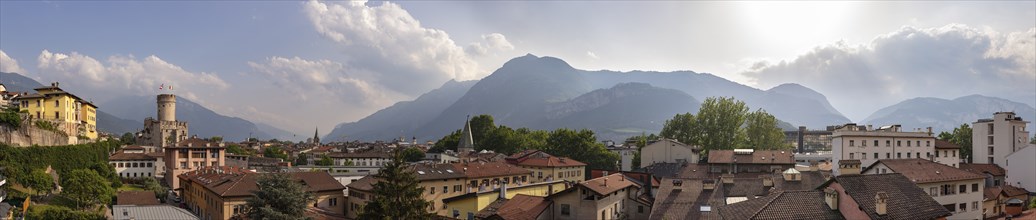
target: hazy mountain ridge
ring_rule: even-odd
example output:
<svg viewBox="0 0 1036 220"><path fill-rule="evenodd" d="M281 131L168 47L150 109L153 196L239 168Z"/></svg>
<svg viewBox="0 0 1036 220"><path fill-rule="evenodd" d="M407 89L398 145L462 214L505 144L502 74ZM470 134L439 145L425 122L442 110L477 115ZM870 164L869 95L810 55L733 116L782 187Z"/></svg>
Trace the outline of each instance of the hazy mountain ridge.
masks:
<svg viewBox="0 0 1036 220"><path fill-rule="evenodd" d="M402 101L384 109L378 111L358 121L338 124L329 134L324 136L321 140L332 141L360 138L367 140L385 140L397 138L401 135L414 134L417 128L426 124L440 114L469 90L478 81L474 80L458 82L452 80L445 83L442 87L428 92L411 101Z"/></svg>
<svg viewBox="0 0 1036 220"><path fill-rule="evenodd" d="M791 84L779 86L767 91L757 89L708 74L688 71L666 72L635 71L629 72L603 71L587 71L575 69L562 60L551 57L537 57L532 54L512 59L488 76L476 83L465 93L457 95L457 99L427 123L415 129L411 127L396 127L392 129L368 129L360 132L344 133L348 139L373 140L384 140L401 136L415 136L422 140L434 140L461 127L465 118L470 115L487 114L493 115L497 123L513 127L526 127L536 129L553 129L561 127L594 129L605 138L620 138L618 134L627 135L658 132L665 120L678 113L696 112L702 99L715 96L731 96L746 102L753 110L763 108L780 119L797 125L824 126L849 122L849 120L833 109L823 95L800 85ZM374 124L373 115L360 121ZM792 128L789 123L782 123L781 128ZM408 117L416 121L425 120L418 117ZM341 136L327 135L328 140ZM392 135L372 135L380 132ZM344 134L336 131L333 135ZM399 108L394 106L384 110Z"/></svg>
<svg viewBox="0 0 1036 220"><path fill-rule="evenodd" d="M1029 105L1000 98L977 95L969 95L950 100L938 98L925 97L909 99L879 110L864 119L863 123L877 125L901 124L906 128L919 128L932 127L936 132L943 131L951 131L962 124L969 124L983 118L991 118L995 112L1013 111L1018 116L1027 121L1032 121L1036 116L1036 109Z"/></svg>

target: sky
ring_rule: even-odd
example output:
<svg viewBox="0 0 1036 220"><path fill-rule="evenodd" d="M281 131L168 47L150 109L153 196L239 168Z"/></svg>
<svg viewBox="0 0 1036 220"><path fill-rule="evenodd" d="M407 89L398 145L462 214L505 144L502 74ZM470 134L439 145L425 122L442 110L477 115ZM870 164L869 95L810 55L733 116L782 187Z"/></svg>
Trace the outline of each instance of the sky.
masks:
<svg viewBox="0 0 1036 220"><path fill-rule="evenodd" d="M223 114L275 126L302 135L317 127L326 134L338 123L355 121L399 101L410 100L451 80L470 80L483 78L511 58L527 54L559 57L575 67L588 70L687 70L711 74L764 90L783 83L798 83L825 94L833 106L852 120L861 121L876 110L915 97L953 98L974 94L991 95L1036 106L1036 1L833 2L829 1L786 2L626 1L400 1L347 2L343 1L0 1L0 71L21 73L44 83L58 81L65 88L100 103L125 95L153 95L173 87L172 92Z"/></svg>

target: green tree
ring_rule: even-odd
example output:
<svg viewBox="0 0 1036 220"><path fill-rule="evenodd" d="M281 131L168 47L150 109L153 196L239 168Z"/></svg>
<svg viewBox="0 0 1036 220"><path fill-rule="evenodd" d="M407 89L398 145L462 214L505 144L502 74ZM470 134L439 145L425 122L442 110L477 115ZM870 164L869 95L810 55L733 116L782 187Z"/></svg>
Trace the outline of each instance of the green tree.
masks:
<svg viewBox="0 0 1036 220"><path fill-rule="evenodd" d="M549 154L561 157L568 157L588 164L588 169L597 169L614 170L616 163L619 159L619 155L607 150L603 143L597 142L595 135L592 130L583 129L578 131L565 128L561 128L555 130L550 133L547 139L547 147L543 151Z"/></svg>
<svg viewBox="0 0 1036 220"><path fill-rule="evenodd" d="M278 146L272 146L266 148L263 153L263 156L269 158L279 158L284 160L288 160L289 157L285 151L283 150Z"/></svg>
<svg viewBox="0 0 1036 220"><path fill-rule="evenodd" d="M700 131L697 125L697 121L694 115L690 113L676 114L672 119L667 120L664 124L660 136L671 139L674 139L680 142L690 144L697 144Z"/></svg>
<svg viewBox="0 0 1036 220"><path fill-rule="evenodd" d="M334 165L333 160L332 158L331 158L326 154L323 155L322 154L320 160L316 161L315 162L316 165L321 166L330 166Z"/></svg>
<svg viewBox="0 0 1036 220"><path fill-rule="evenodd" d="M381 180L373 185L371 199L363 208L358 215L358 219L378 219L383 220L406 219L431 219L435 217L425 210L432 204L423 199L424 188L418 185L418 182L413 170L409 168L406 164L402 150L396 150L392 161L385 165L374 178Z"/></svg>
<svg viewBox="0 0 1036 220"><path fill-rule="evenodd" d="M1033 134L1035 135L1031 138L1030 143L1031 144L1036 144L1036 134ZM1036 199L1033 200L1036 201ZM1034 204L1036 204L1035 202Z"/></svg>
<svg viewBox="0 0 1036 220"><path fill-rule="evenodd" d="M221 136L214 136L209 138L209 141L216 142L221 142L223 141L223 137Z"/></svg>
<svg viewBox="0 0 1036 220"><path fill-rule="evenodd" d="M300 153L298 157L297 157L295 161L295 165L307 165L308 163L308 157L306 153Z"/></svg>
<svg viewBox="0 0 1036 220"><path fill-rule="evenodd" d="M72 171L62 177L62 184L63 188L62 195L76 202L76 207L80 207L81 204L107 204L111 202L111 198L114 192L109 182L95 171L90 169L78 169Z"/></svg>
<svg viewBox="0 0 1036 220"><path fill-rule="evenodd" d="M421 160L425 157L425 153L423 152L419 149L411 147L412 148L408 148L404 149L402 153L406 162L416 162Z"/></svg>
<svg viewBox="0 0 1036 220"><path fill-rule="evenodd" d="M135 143L135 137L133 133L127 132L120 137L120 139L121 143L125 145L131 145Z"/></svg>
<svg viewBox="0 0 1036 220"><path fill-rule="evenodd" d="M231 153L237 155L250 155L248 156L254 155L253 151L252 151L241 146L236 144L228 144L226 148L226 153Z"/></svg>
<svg viewBox="0 0 1036 220"><path fill-rule="evenodd" d="M457 130L449 134L438 140L428 152L444 152L448 150L456 151L459 143L461 134L461 130Z"/></svg>
<svg viewBox="0 0 1036 220"><path fill-rule="evenodd" d="M783 130L778 127L778 120L773 116L767 113L765 110L760 109L758 110L747 114L745 122L745 131L747 139L746 142L748 147L755 149L766 150L774 150L787 149L793 147L784 142L785 138Z"/></svg>
<svg viewBox="0 0 1036 220"><path fill-rule="evenodd" d="M973 158L971 158L973 149L972 142L972 129L969 124L965 123L954 129L950 136L944 136L940 132L939 138L946 141L950 142L960 147L960 156L965 159L968 163L972 162Z"/></svg>
<svg viewBox="0 0 1036 220"><path fill-rule="evenodd" d="M30 172L28 176L20 178L22 185L30 188L34 191L37 196L41 195L45 193L49 194L52 190L56 189L53 178L42 169L35 169Z"/></svg>
<svg viewBox="0 0 1036 220"><path fill-rule="evenodd" d="M709 97L702 104L696 119L700 134L697 144L703 147L705 152L712 149L733 149L741 147L744 142L744 130L742 126L745 120L748 110L744 102L732 98L720 97Z"/></svg>
<svg viewBox="0 0 1036 220"><path fill-rule="evenodd" d="M249 219L305 219L304 214L308 203L314 201L314 196L310 193L296 180L286 174L274 173L261 175L257 181L258 190L253 192L252 197L248 198L246 202L246 214Z"/></svg>
<svg viewBox="0 0 1036 220"><path fill-rule="evenodd" d="M168 188L161 185L158 180L152 177L144 177L142 183L145 190L154 192L159 199L164 202L168 194Z"/></svg>

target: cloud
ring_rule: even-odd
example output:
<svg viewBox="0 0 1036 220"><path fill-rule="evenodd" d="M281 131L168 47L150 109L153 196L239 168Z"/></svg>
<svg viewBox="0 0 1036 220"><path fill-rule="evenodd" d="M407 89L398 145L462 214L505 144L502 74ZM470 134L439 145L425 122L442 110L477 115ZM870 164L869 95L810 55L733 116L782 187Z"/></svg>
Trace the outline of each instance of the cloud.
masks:
<svg viewBox="0 0 1036 220"><path fill-rule="evenodd" d="M13 73L17 73L25 75L29 73L26 70L21 68L18 64L16 60L8 56L4 51L0 50L0 72Z"/></svg>
<svg viewBox="0 0 1036 220"><path fill-rule="evenodd" d="M355 104L368 104L386 97L380 89L364 80L358 79L349 75L347 69L343 64L327 60L305 60L298 57L291 58L277 57L271 57L264 63L249 62L248 64L254 71L263 75L278 87L286 89L303 100L308 100L312 97L324 98L329 97L337 97L346 103Z"/></svg>
<svg viewBox="0 0 1036 220"><path fill-rule="evenodd" d="M896 31L878 36L867 45L851 45L841 42L817 47L809 52L789 61L755 63L742 73L761 88L792 82L805 85L826 94L832 103L851 118L861 119L876 110L907 98L920 97L954 98L975 93L1002 97L1033 104L1036 97L1036 27L1027 31L1004 34L957 24L951 24L943 27L929 28L904 27Z"/></svg>
<svg viewBox="0 0 1036 220"><path fill-rule="evenodd" d="M462 80L478 79L488 72L479 70L478 64L470 55L486 54L494 50L511 50L515 47L501 34L497 33L482 35L482 42L474 43L468 51L453 41L445 31L424 27L405 10L398 5L390 2L383 2L379 5L369 5L364 1L333 2L319 2L314 0L306 3L304 10L318 33L341 46L343 51L348 58L344 63L369 74L367 77L357 74L357 78L365 78L369 83L381 85L388 89L414 96L432 89L451 79Z"/></svg>
<svg viewBox="0 0 1036 220"><path fill-rule="evenodd" d="M507 40L505 36L499 33L494 33L490 34L482 35L482 42L471 43L466 49L469 54L478 55L486 55L492 52L503 51L509 51L514 49L514 46Z"/></svg>
<svg viewBox="0 0 1036 220"><path fill-rule="evenodd" d="M201 91L217 91L226 89L230 86L215 74L202 72L198 73L189 72L180 67L165 61L154 55L139 59L133 56L111 56L103 63L91 57L74 52L68 54L60 53L53 53L47 50L43 50L37 59L40 78L47 81L72 82L63 86L82 90L89 93L108 92L122 92L149 93L157 91L164 84L167 90L171 86L178 94L197 101L202 101L197 94L205 94Z"/></svg>

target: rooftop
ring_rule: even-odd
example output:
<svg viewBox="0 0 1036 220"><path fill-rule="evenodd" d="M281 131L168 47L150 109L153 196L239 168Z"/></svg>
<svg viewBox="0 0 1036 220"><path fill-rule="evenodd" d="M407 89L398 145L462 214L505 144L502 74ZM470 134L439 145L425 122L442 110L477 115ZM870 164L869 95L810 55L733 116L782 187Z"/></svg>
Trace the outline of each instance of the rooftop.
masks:
<svg viewBox="0 0 1036 220"><path fill-rule="evenodd" d="M987 173L993 176L1005 176L1007 172L1003 168L996 164L988 164L966 163L960 163L959 166L960 169L978 174L984 175Z"/></svg>
<svg viewBox="0 0 1036 220"><path fill-rule="evenodd" d="M119 220L164 220L168 219L191 220L197 220L198 218L188 211L180 208L169 205L148 205L144 206L130 205L116 205L112 207L112 214L114 219Z"/></svg>
<svg viewBox="0 0 1036 220"><path fill-rule="evenodd" d="M502 162L485 162L479 161L477 162L467 162L451 163L454 167L454 171L460 171L469 178L480 178L504 176L525 175L529 175L533 173L532 171Z"/></svg>
<svg viewBox="0 0 1036 220"><path fill-rule="evenodd" d="M465 178L466 176L462 171L457 169L451 164L416 164L412 166L419 181L430 180L444 179Z"/></svg>
<svg viewBox="0 0 1036 220"><path fill-rule="evenodd" d="M526 150L515 154L505 158L508 163L526 166L545 167L563 167L586 166L586 164L566 157L557 157L538 150Z"/></svg>
<svg viewBox="0 0 1036 220"><path fill-rule="evenodd" d="M899 173L916 183L926 183L952 181L975 179L984 179L985 176L946 165L923 159L884 159L880 160L863 171L864 172L873 168L879 164L883 164L894 172Z"/></svg>
<svg viewBox="0 0 1036 220"><path fill-rule="evenodd" d="M199 183L207 189L218 195L225 197L251 196L253 191L258 189L257 181L261 175L270 175L251 172L237 168L226 169L226 167L216 168L208 167L180 175L179 178ZM336 190L342 190L346 188L326 172L319 171L315 172L295 172L286 174L305 185L307 191L314 192L318 192Z"/></svg>
<svg viewBox="0 0 1036 220"><path fill-rule="evenodd" d="M935 142L935 149L960 149L960 146L957 145L951 142L936 139Z"/></svg>
<svg viewBox="0 0 1036 220"><path fill-rule="evenodd" d="M738 149L736 150L714 150L709 152L708 159L708 163L713 164L728 164L732 163L747 164L794 164L795 162L793 152L789 150L766 150L744 151L737 151L742 149Z"/></svg>
<svg viewBox="0 0 1036 220"><path fill-rule="evenodd" d="M935 219L948 216L952 214L904 175L897 173L890 173L886 174L860 175L840 175L819 188L822 189L836 182L841 185L845 192L858 204L860 209L873 219ZM886 215L878 215L875 210L875 197L879 191L889 196Z"/></svg>
<svg viewBox="0 0 1036 220"><path fill-rule="evenodd" d="M481 210L479 214L485 216L489 219L520 220L534 220L544 212L548 208L549 208L552 202L544 197L526 195L524 194L518 194L510 199L504 199L498 200L485 209Z"/></svg>
<svg viewBox="0 0 1036 220"><path fill-rule="evenodd" d="M578 183L578 185L585 187L601 195L606 195L625 188L633 186L640 187L632 181L628 181L624 175L620 173L617 173L606 176L589 180L582 182Z"/></svg>
<svg viewBox="0 0 1036 220"><path fill-rule="evenodd" d="M829 208L824 199L824 193L819 190L807 190L803 191L781 191L768 195L768 196L719 207L717 211L726 219L836 219L844 219L840 212Z"/></svg>
<svg viewBox="0 0 1036 220"><path fill-rule="evenodd" d="M701 180L691 179L681 179L665 178L661 182L651 209L649 219L701 219L702 212L701 211L702 206L711 207L708 202L714 191L703 189L703 184Z"/></svg>
<svg viewBox="0 0 1036 220"><path fill-rule="evenodd" d="M117 201L116 205L158 205L160 204L154 192L150 191L124 191L118 193L117 197Z"/></svg>

